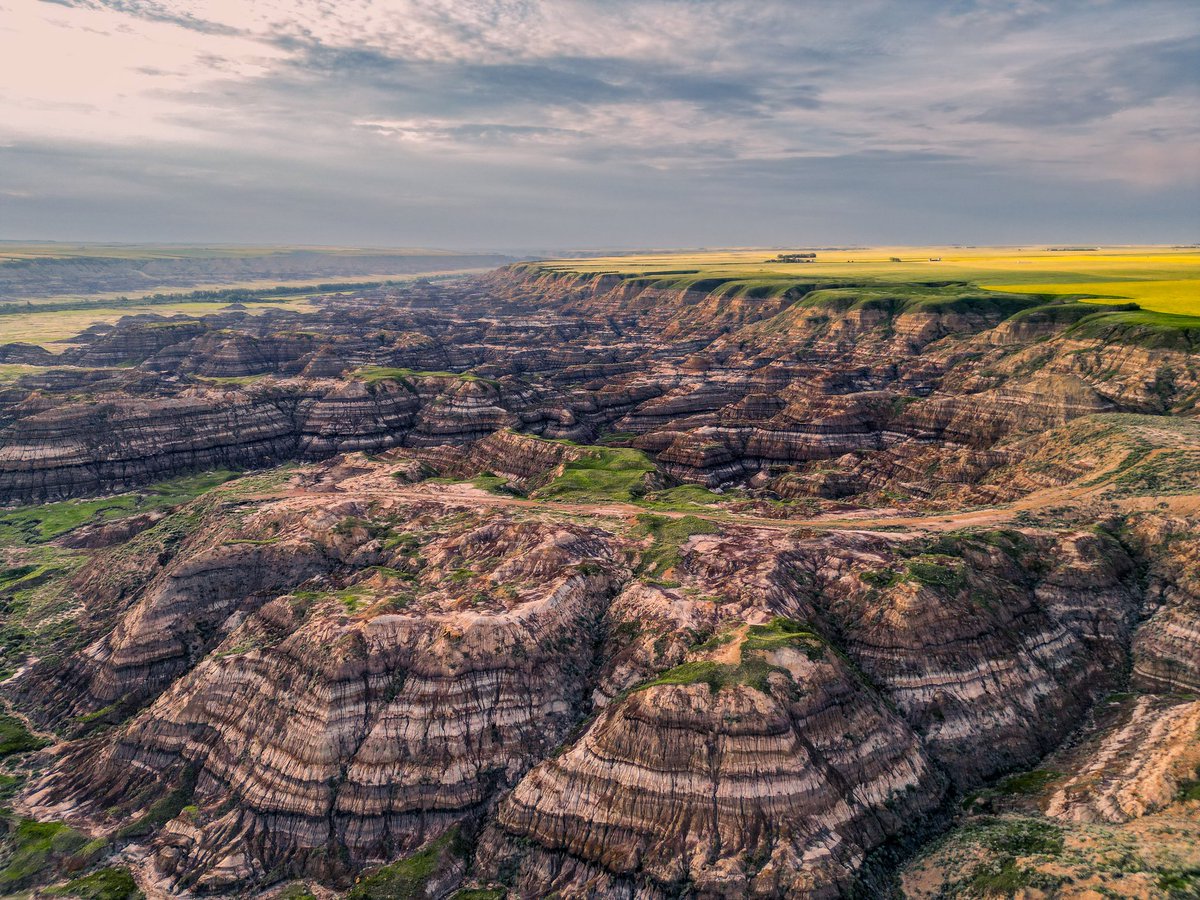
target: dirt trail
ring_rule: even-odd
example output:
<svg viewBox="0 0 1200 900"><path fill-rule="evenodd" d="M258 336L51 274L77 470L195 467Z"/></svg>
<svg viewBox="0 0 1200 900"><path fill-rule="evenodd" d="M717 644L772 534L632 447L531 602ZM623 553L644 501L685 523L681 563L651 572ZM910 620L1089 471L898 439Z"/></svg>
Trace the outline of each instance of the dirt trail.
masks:
<svg viewBox="0 0 1200 900"><path fill-rule="evenodd" d="M351 479L357 483L345 485L348 492L358 495L471 503L475 506L535 510L585 517L629 520L647 514L673 518L693 516L729 525L778 530L809 528L867 532L905 530L932 532L950 531L970 527L989 527L1012 523L1020 513L1098 501L1110 504L1115 511L1142 510L1165 504L1174 512L1186 514L1200 512L1200 494L1106 499L1102 496L1110 483L1093 483L1111 470L1088 473L1088 484L1075 483L1035 491L1007 505L950 511L912 513L894 509L865 509L823 514L806 518L781 519L703 507L691 509L658 509L624 501L572 502L533 499L490 493L468 482L377 486L373 479ZM308 497L330 493L293 485L278 493L267 492L257 499L267 500L285 497Z"/></svg>

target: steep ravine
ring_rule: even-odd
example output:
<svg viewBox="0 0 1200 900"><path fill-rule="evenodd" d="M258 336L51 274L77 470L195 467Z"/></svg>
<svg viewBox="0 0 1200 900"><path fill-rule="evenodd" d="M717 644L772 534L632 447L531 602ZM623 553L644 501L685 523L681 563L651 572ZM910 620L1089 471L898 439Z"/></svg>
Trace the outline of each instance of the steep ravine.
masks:
<svg viewBox="0 0 1200 900"><path fill-rule="evenodd" d="M1104 531L1035 528L931 536L849 532L801 535L730 524L656 537L635 524L408 497L391 476L396 463L360 464L353 487L333 496L303 491L256 506L247 517L235 503L202 526L158 575L120 606L97 611L96 638L66 665L38 664L4 689L23 709L70 735L116 702L132 717L59 746L23 801L27 809L113 832L171 790L188 800L149 836L156 871L172 890L226 891L297 876L343 885L356 870L406 854L455 824L477 846L467 861L471 879L509 882L517 896L670 896L685 888L697 896L841 896L886 874L868 861L944 822L955 798L997 775L1031 766L1083 722L1094 700L1125 685L1132 644L1135 670L1157 651L1147 635L1141 589L1150 563ZM221 582L190 582L189 572L222 570Z"/></svg>
<svg viewBox="0 0 1200 900"><path fill-rule="evenodd" d="M5 702L59 742L40 751L32 734L4 766L15 814L0 817L0 886L32 891L77 871L130 867L154 896L301 894L475 898L876 897L975 897L1000 889L1079 898L1119 870L1129 896L1159 900L1196 887L1195 692L1200 686L1200 435L1196 354L1177 334L1129 330L1084 305L982 291L971 285L810 285L774 295L701 284L670 291L643 278L568 276L523 265L480 278L314 297L312 312L226 310L204 318L137 316L86 331L56 359L21 352L33 365L0 385L0 502L22 506L0 510L0 651ZM23 834L60 833L41 862L5 880ZM1137 847L1118 867L1115 847Z"/></svg>

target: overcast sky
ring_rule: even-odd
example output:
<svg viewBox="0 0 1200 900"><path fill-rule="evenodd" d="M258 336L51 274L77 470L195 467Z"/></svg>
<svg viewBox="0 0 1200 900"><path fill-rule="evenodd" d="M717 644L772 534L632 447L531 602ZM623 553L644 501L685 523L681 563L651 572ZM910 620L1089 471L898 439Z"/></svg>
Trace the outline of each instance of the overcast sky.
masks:
<svg viewBox="0 0 1200 900"><path fill-rule="evenodd" d="M0 238L314 243L518 249L879 243L1188 242L1200 240L1200 3L1195 0L978 0L974 2L699 0L0 0Z"/></svg>

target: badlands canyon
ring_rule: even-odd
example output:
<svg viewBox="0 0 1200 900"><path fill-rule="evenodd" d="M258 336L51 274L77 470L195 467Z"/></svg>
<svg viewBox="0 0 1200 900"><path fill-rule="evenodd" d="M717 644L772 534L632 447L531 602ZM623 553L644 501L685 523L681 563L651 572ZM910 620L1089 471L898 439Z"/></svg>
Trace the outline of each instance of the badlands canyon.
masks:
<svg viewBox="0 0 1200 900"><path fill-rule="evenodd" d="M968 280L819 280L779 285L517 262L482 275L320 293L303 310L236 302L197 316L164 309L89 326L63 345L0 344L0 616L4 829L2 895L504 898L1198 897L1200 889L1200 336L1195 320L1067 296L983 289Z"/></svg>

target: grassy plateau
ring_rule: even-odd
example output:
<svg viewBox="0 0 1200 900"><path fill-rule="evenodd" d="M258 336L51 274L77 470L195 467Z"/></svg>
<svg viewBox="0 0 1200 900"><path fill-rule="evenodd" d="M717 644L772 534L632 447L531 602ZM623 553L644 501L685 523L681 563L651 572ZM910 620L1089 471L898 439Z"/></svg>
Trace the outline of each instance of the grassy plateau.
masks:
<svg viewBox="0 0 1200 900"><path fill-rule="evenodd" d="M530 265L547 272L620 275L671 288L694 288L758 296L768 296L816 286L835 287L839 284L970 283L995 291L1043 295L1046 299L1087 296L1090 302L1112 304L1136 303L1147 311L1185 315L1200 315L1200 248L1142 247L1056 248L1045 244L1020 248L942 247L894 247L817 250L810 262L784 262L775 258L789 250L740 249L657 253L585 259L548 260Z"/></svg>

